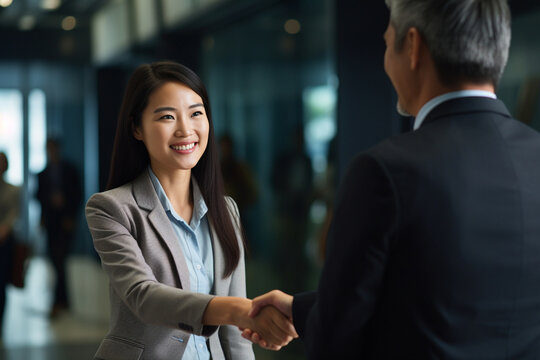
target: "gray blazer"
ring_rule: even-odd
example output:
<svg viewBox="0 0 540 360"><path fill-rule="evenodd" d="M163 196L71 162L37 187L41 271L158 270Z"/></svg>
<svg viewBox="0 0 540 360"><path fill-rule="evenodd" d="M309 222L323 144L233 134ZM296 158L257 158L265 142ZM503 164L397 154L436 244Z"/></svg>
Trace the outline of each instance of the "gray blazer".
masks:
<svg viewBox="0 0 540 360"><path fill-rule="evenodd" d="M188 269L179 243L167 216L156 194L147 171L132 182L111 190L93 195L88 201L86 207L86 217L94 244L110 282L110 329L95 355L96 359L113 360L140 360L181 359L191 334L207 336L212 359L254 359L251 343L241 337L239 329L233 326L203 326L202 317L207 305L214 295L196 293L183 289L190 289ZM223 279L224 262L222 249L214 228L210 225L214 255L215 280L213 294L221 296L232 296L245 297L245 266L241 234L236 230L242 252L238 266L231 276ZM238 218L238 211L233 199L226 198L235 225Z"/></svg>

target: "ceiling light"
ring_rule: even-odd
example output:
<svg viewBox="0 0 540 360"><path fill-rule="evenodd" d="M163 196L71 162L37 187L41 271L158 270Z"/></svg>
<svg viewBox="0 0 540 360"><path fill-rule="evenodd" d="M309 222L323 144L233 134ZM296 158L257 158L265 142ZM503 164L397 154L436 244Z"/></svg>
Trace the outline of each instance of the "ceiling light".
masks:
<svg viewBox="0 0 540 360"><path fill-rule="evenodd" d="M290 34L296 34L300 31L301 27L301 26L298 20L294 19L290 19L285 22L284 27L285 31Z"/></svg>
<svg viewBox="0 0 540 360"><path fill-rule="evenodd" d="M61 6L61 0L42 0L41 3L41 7L46 10L54 10Z"/></svg>
<svg viewBox="0 0 540 360"><path fill-rule="evenodd" d="M11 5L13 1L14 0L0 0L0 7L7 7Z"/></svg>
<svg viewBox="0 0 540 360"><path fill-rule="evenodd" d="M20 18L19 21L18 25L20 30L30 30L34 27L36 22L36 18L34 16L30 15L25 15Z"/></svg>
<svg viewBox="0 0 540 360"><path fill-rule="evenodd" d="M62 24L61 25L63 30L69 31L74 29L76 26L76 22L77 24L76 18L72 16L67 16L62 20Z"/></svg>

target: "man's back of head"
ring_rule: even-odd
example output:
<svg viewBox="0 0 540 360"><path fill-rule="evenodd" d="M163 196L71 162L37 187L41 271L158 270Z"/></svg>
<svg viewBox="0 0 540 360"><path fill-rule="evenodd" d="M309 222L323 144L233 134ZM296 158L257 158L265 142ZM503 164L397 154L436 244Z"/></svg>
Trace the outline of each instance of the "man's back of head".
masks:
<svg viewBox="0 0 540 360"><path fill-rule="evenodd" d="M391 12L390 21L395 30L395 44L397 52L402 49L408 30L412 27L418 29L431 53L441 84L451 87L463 82L482 84L489 83L496 86L502 74L507 61L511 35L510 22L510 12L506 0L385 0Z"/></svg>

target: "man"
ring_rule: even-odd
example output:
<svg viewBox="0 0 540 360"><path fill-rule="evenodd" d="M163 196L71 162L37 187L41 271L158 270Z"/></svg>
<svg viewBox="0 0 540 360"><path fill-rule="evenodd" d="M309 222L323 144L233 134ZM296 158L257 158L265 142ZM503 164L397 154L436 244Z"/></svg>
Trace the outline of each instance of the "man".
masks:
<svg viewBox="0 0 540 360"><path fill-rule="evenodd" d="M53 307L51 313L52 317L56 316L60 311L69 308L66 279L66 260L72 244L82 193L78 171L73 165L62 159L60 144L56 139L48 139L46 143L48 162L46 169L38 175L38 190L36 196L41 205L41 221L45 228L47 235L47 253L55 270L57 279L56 283Z"/></svg>
<svg viewBox="0 0 540 360"><path fill-rule="evenodd" d="M359 155L351 164L342 186L329 236L327 257L317 293L290 296L275 290L254 300L253 316L261 306L272 304L291 317L311 359L539 359L540 352L540 135L511 117L502 102L496 99L494 91L506 63L510 39L510 16L506 0L387 0L391 16L386 34L385 69L397 92L400 111L415 115L414 131L390 139ZM243 335L259 342L257 335L246 331Z"/></svg>

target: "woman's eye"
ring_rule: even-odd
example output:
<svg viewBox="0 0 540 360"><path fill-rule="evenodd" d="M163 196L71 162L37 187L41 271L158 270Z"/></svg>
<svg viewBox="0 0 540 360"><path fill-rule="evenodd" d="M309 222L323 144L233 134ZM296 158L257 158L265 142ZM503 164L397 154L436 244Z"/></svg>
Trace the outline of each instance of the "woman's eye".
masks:
<svg viewBox="0 0 540 360"><path fill-rule="evenodd" d="M173 119L175 118L171 115L164 115L159 119Z"/></svg>
<svg viewBox="0 0 540 360"><path fill-rule="evenodd" d="M193 117L202 115L204 114L200 111L195 111L192 115Z"/></svg>

